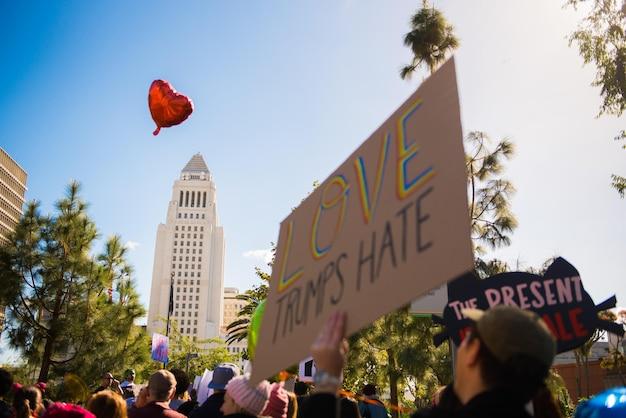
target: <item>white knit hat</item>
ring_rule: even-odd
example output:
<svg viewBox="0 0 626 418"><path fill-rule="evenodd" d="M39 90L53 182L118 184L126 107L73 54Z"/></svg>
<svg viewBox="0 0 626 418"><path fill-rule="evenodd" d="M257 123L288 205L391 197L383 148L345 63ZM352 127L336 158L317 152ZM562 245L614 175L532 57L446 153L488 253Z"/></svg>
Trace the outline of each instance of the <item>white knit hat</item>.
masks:
<svg viewBox="0 0 626 418"><path fill-rule="evenodd" d="M267 405L271 389L271 385L268 381L264 380L255 387L252 387L249 382L249 375L245 373L245 375L234 377L228 383L226 387L226 393L232 398L235 403L250 413L256 416L260 415Z"/></svg>

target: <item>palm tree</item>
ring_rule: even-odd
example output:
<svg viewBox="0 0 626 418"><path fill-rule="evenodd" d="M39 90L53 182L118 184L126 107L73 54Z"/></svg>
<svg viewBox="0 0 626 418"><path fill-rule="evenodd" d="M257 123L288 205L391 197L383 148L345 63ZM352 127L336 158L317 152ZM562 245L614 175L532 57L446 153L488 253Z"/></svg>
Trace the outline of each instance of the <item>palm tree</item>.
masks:
<svg viewBox="0 0 626 418"><path fill-rule="evenodd" d="M427 0L423 0L422 8L415 13L411 19L411 31L405 35L404 44L411 49L414 55L412 62L401 69L400 74L401 78L405 79L409 78L415 70L423 64L426 65L431 73L436 69L436 67L446 59L446 55L458 47L459 42L453 32L453 26L449 24L441 12L433 7L430 7Z"/></svg>
<svg viewBox="0 0 626 418"><path fill-rule="evenodd" d="M261 285L256 286L242 294L236 296L237 299L246 302L243 308L238 312L238 319L227 326L228 335L226 341L227 345L247 338L250 319L260 302L266 298L269 290L268 286L270 275L257 267L255 273L262 281Z"/></svg>

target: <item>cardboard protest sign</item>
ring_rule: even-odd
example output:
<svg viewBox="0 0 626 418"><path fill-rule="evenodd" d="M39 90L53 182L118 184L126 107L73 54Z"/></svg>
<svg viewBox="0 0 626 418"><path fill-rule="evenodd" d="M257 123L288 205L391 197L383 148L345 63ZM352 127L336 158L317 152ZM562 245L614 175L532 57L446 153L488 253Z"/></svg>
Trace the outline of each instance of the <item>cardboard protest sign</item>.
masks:
<svg viewBox="0 0 626 418"><path fill-rule="evenodd" d="M268 298L253 363L252 381L257 382L306 357L319 330L332 311L342 310L348 313L347 333L353 333L383 315L411 301L423 293L472 269L473 263L467 201L465 162L454 61L450 60L427 80L342 164L281 223L277 249Z"/></svg>
<svg viewBox="0 0 626 418"><path fill-rule="evenodd" d="M152 339L151 354L151 358L156 361L164 363L168 363L168 350L169 338L163 334L154 333Z"/></svg>
<svg viewBox="0 0 626 418"><path fill-rule="evenodd" d="M446 331L435 336L435 344L439 344L449 337L459 346L471 322L462 315L461 309L472 308L485 310L496 305L514 305L527 310L533 311L541 317L553 333L557 341L557 354L574 349L585 343L596 329L603 329L619 335L624 335L624 329L617 324L598 318L598 312L614 307L617 303L614 296L596 306L584 287L577 269L564 259L559 256L548 268L543 276L524 272L513 272L498 274L483 280L476 279L472 280L465 278L450 285L450 298L444 310L444 318L435 318L435 321L445 325Z"/></svg>

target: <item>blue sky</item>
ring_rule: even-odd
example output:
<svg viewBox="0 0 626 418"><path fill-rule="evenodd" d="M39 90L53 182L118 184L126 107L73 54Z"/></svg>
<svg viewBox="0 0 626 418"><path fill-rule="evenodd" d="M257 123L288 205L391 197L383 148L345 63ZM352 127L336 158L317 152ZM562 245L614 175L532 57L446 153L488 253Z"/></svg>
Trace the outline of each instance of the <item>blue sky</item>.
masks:
<svg viewBox="0 0 626 418"><path fill-rule="evenodd" d="M314 180L323 180L417 87L424 73L417 74L411 82L399 79L398 71L411 57L401 40L420 1L275 1L111 2L3 2L0 15L0 84L0 145L29 172L27 199L38 199L48 211L72 178L80 180L93 217L103 237L118 233L135 248L130 253L142 299L147 307L157 225L164 221L173 182L192 154L201 151L217 183L219 213L226 235L225 285L245 289L255 283L254 265L263 266L262 254L277 237L279 223L310 190ZM455 27L462 44L456 55L464 132L483 130L495 139L509 137L518 149L505 174L518 188L512 207L520 222L510 247L491 254L521 267L538 266L548 257L561 254L578 268L586 287L597 303L615 293L622 304L626 304L626 222L626 203L609 186L611 173L626 174L626 153L610 139L625 126L625 118L595 117L600 105L599 90L589 86L595 69L583 66L576 50L568 47L566 38L582 15L553 2L538 0L517 2L485 1L435 1ZM147 107L147 91L152 79L165 78L194 101L195 111L187 122L152 137L154 126Z"/></svg>

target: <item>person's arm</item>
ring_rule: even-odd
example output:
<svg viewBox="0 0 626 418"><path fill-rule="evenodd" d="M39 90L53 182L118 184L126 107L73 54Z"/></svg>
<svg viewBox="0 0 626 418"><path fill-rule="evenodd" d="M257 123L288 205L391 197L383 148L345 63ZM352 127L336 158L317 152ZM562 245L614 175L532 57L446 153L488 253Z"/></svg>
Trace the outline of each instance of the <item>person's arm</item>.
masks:
<svg viewBox="0 0 626 418"><path fill-rule="evenodd" d="M316 365L315 388L312 394L306 398L301 408L300 418L314 418L323 417L332 418L340 416L340 398L336 395L342 384L342 371L345 364L348 347L347 342L344 337L346 317L345 313L337 312L331 315L311 347L311 352Z"/></svg>
<svg viewBox="0 0 626 418"><path fill-rule="evenodd" d="M343 312L334 312L329 318L311 347L311 351L317 369L315 379L315 392L328 393L336 394L341 387L342 383L342 371L345 364L348 350L348 343L345 339L345 332L346 314Z"/></svg>

